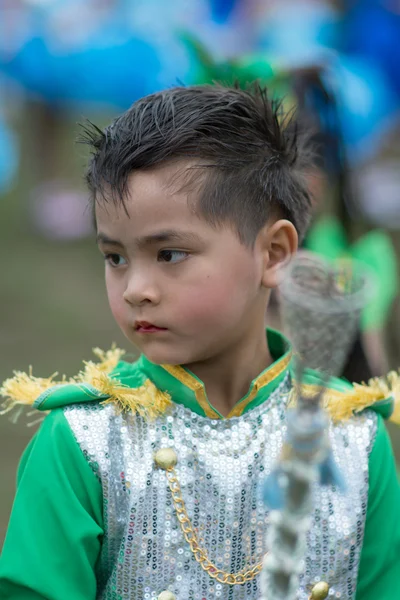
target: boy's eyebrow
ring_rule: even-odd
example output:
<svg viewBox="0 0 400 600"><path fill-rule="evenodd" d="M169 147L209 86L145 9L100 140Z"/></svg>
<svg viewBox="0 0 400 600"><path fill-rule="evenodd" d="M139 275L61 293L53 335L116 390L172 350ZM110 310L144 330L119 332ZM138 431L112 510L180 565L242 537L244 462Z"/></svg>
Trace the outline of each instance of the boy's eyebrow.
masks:
<svg viewBox="0 0 400 600"><path fill-rule="evenodd" d="M108 245L123 247L123 245L120 241L110 239L107 235L100 232L96 235L96 240L97 244L101 244Z"/></svg>
<svg viewBox="0 0 400 600"><path fill-rule="evenodd" d="M201 238L197 234L193 232L186 232L174 230L161 230L163 231L156 232L152 234L137 238L135 242L138 247L142 247L154 244L161 243L187 243L200 242Z"/></svg>
<svg viewBox="0 0 400 600"><path fill-rule="evenodd" d="M137 238L135 241L135 245L139 248L159 243L197 243L201 241L200 236L193 232L183 232L175 230L163 230L158 232ZM100 244L122 247L124 246L120 241L109 238L106 234L99 232L96 238L97 243Z"/></svg>

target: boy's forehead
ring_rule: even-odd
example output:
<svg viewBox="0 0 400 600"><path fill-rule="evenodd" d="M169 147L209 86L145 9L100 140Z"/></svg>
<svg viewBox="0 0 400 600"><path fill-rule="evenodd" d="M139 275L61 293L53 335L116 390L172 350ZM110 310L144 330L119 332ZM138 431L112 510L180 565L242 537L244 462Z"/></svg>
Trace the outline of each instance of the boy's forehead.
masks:
<svg viewBox="0 0 400 600"><path fill-rule="evenodd" d="M196 194L197 196L205 170L201 161L174 159L149 168L133 172L128 179L128 188L129 192L132 196L142 192L154 192L157 194L162 193L168 196L182 195L186 196Z"/></svg>
<svg viewBox="0 0 400 600"><path fill-rule="evenodd" d="M116 225L121 226L125 224L130 228L144 228L149 222L152 226L158 222L163 226L169 226L171 222L198 219L195 208L198 194L197 186L190 185L193 171L189 168L193 166L187 161L174 161L173 163L169 163L152 168L134 172L129 176L127 184L127 192L122 203L119 199L107 198L96 202L95 213L97 226L102 225Z"/></svg>
<svg viewBox="0 0 400 600"><path fill-rule="evenodd" d="M183 184L187 176L190 166L187 162L177 161L164 164L155 167L133 172L128 179L128 194L133 200L139 196L144 195L149 197L153 196L158 197L159 195L168 196L174 196L180 193Z"/></svg>

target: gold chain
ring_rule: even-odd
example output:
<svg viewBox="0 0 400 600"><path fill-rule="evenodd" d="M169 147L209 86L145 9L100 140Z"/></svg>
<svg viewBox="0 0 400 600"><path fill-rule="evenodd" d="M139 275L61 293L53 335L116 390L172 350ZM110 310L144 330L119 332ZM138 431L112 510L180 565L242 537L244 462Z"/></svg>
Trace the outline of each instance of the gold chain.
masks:
<svg viewBox="0 0 400 600"><path fill-rule="evenodd" d="M181 489L174 468L167 468L166 473L174 505L180 526L185 539L188 543L195 558L205 572L212 578L223 584L236 585L241 585L254 579L262 571L262 561L251 568L245 569L237 573L228 573L220 569L209 560L206 550L202 549L199 545L199 541L188 515L184 501L181 495Z"/></svg>

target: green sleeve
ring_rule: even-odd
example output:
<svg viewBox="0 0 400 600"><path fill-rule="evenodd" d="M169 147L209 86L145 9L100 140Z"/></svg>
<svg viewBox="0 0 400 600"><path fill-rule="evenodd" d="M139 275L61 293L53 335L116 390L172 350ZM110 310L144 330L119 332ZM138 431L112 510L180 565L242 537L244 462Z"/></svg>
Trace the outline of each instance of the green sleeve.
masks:
<svg viewBox="0 0 400 600"><path fill-rule="evenodd" d="M356 600L392 600L400 597L400 487L397 477L394 458L389 437L383 419L378 415L378 428L374 446L371 453L369 463L369 490L366 523L358 580Z"/></svg>
<svg viewBox="0 0 400 600"><path fill-rule="evenodd" d="M101 485L89 466L75 439L62 410L58 409L47 416L38 432L28 446L21 460L18 475L18 485L8 529L0 562L0 599L5 600L94 600L96 596L95 565L99 554L103 530L102 521L102 500Z"/></svg>

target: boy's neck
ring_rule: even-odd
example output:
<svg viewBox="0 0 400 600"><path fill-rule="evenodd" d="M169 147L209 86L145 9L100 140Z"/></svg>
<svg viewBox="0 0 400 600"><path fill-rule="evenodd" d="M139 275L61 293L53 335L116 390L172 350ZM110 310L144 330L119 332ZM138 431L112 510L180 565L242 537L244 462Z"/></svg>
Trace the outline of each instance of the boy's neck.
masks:
<svg viewBox="0 0 400 600"><path fill-rule="evenodd" d="M215 357L209 361L186 365L204 384L208 398L212 406L223 416L227 416L236 404L240 400L248 393L251 382L263 371L272 364L273 360L268 347L265 331L263 331L261 336L251 344L232 348L229 353L225 353L219 357Z"/></svg>

